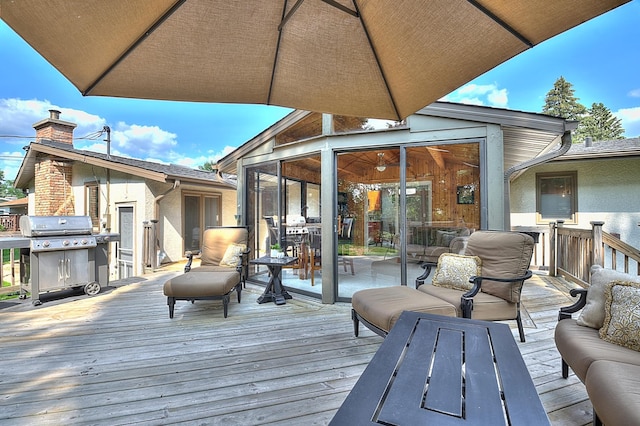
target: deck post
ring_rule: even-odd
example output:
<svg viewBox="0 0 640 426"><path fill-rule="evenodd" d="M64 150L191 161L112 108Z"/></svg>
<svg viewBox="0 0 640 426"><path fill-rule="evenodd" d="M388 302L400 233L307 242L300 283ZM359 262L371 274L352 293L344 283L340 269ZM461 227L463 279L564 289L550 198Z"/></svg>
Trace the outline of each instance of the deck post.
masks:
<svg viewBox="0 0 640 426"><path fill-rule="evenodd" d="M549 250L550 254L549 265L549 276L557 276L557 265L556 261L557 247L557 241L556 222L549 222Z"/></svg>
<svg viewBox="0 0 640 426"><path fill-rule="evenodd" d="M603 231L602 229L604 222L602 221L591 221L590 223L592 226L592 240L593 244L592 249L592 264L596 264L604 267L603 235ZM615 264L613 268L615 270Z"/></svg>

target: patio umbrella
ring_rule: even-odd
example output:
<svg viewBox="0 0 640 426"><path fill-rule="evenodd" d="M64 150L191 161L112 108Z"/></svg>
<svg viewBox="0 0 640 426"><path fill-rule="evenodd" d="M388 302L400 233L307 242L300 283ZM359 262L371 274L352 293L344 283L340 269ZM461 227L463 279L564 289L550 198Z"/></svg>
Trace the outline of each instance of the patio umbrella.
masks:
<svg viewBox="0 0 640 426"><path fill-rule="evenodd" d="M79 89L85 95L207 102L270 104L320 112L374 118L400 119L409 115L515 55L555 35L627 2L619 0L402 0L384 1L362 0L224 0L0 0L0 17Z"/></svg>

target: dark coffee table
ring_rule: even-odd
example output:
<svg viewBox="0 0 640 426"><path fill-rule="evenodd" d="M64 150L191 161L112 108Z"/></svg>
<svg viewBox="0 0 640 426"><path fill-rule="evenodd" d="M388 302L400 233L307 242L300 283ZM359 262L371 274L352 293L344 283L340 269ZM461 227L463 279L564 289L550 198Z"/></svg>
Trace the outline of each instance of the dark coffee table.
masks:
<svg viewBox="0 0 640 426"><path fill-rule="evenodd" d="M482 425L549 425L550 423L509 327L505 324L404 311L332 420L331 425Z"/></svg>
<svg viewBox="0 0 640 426"><path fill-rule="evenodd" d="M261 296L257 299L257 303L262 304L262 303L273 302L277 305L281 305L286 303L286 299L292 299L292 297L283 287L281 279L282 267L293 264L297 261L297 257L285 257L279 258L264 256L249 261L253 264L264 265L269 269L270 275L270 280Z"/></svg>

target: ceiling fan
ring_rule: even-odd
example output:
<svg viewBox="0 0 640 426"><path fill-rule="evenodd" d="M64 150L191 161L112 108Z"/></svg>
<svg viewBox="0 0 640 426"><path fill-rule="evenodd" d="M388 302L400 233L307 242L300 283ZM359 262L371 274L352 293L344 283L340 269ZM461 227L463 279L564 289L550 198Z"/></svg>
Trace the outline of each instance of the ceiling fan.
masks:
<svg viewBox="0 0 640 426"><path fill-rule="evenodd" d="M377 161L375 165L376 170L380 172L381 172L385 171L387 167L397 167L401 164L397 162L393 163L385 162L384 157L385 153L384 152L380 152L378 153L377 154Z"/></svg>

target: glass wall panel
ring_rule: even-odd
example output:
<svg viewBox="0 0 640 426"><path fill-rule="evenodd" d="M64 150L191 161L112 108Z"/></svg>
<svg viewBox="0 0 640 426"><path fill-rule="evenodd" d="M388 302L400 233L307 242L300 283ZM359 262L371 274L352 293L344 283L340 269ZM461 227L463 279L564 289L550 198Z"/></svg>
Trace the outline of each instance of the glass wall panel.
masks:
<svg viewBox="0 0 640 426"><path fill-rule="evenodd" d="M406 176L407 262L436 261L439 255L447 250L454 237L468 235L476 229L480 229L480 198L479 143L458 143L414 147L407 148L407 161Z"/></svg>
<svg viewBox="0 0 640 426"><path fill-rule="evenodd" d="M260 257L268 254L270 245L279 242L278 221L278 198L277 163L268 163L246 169L246 202L245 207L246 223L252 231L249 235L249 244L252 258ZM251 265L249 275L255 280L265 284L269 282L268 272L265 266L258 267Z"/></svg>
<svg viewBox="0 0 640 426"><path fill-rule="evenodd" d="M320 189L322 180L320 174L320 155L315 155L306 157L283 161L281 170L283 184L285 189L283 202L284 220L281 232L284 236L284 247L288 256L296 257L297 262L291 266L283 269L282 282L288 288L293 288L298 291L316 294L320 294L322 289L321 262L321 250L322 242L320 232L322 223L320 213Z"/></svg>
<svg viewBox="0 0 640 426"><path fill-rule="evenodd" d="M400 284L401 271L399 230L400 152L399 148L385 149L343 153L337 155L338 186L337 190L338 232L337 260L338 298L348 298L357 290L368 287L381 287Z"/></svg>

